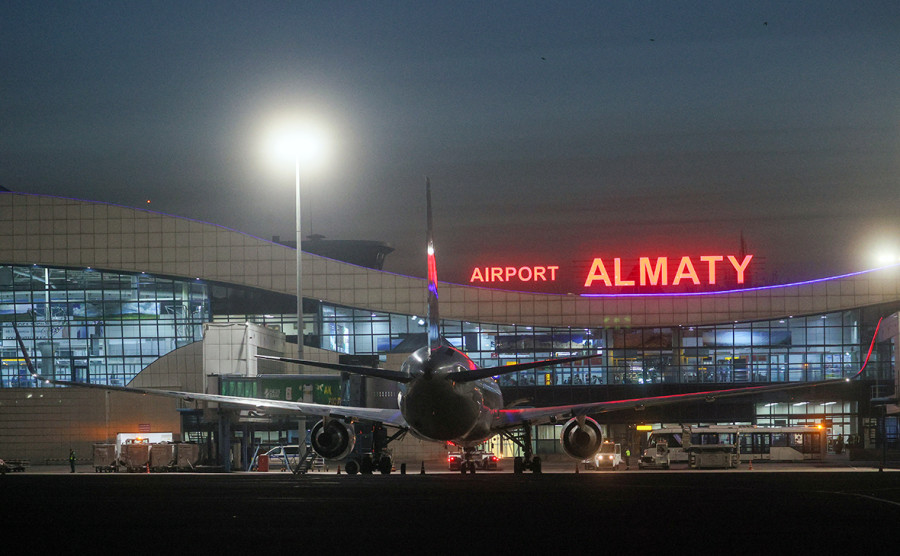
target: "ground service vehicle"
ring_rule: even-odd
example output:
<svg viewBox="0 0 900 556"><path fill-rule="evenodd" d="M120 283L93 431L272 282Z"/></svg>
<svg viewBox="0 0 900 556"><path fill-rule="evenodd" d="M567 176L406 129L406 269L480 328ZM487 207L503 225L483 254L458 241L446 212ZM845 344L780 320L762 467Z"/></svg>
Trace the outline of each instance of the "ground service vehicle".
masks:
<svg viewBox="0 0 900 556"><path fill-rule="evenodd" d="M482 459L482 469L487 470L497 470L499 467L499 457L492 453L485 453Z"/></svg>
<svg viewBox="0 0 900 556"><path fill-rule="evenodd" d="M782 461L823 461L827 450L826 428L822 425L815 426L769 427L741 427L739 439L741 461L757 461L761 460Z"/></svg>
<svg viewBox="0 0 900 556"><path fill-rule="evenodd" d="M623 462L621 444L612 442L607 440L602 443L598 452L593 457L585 459L583 463L585 469L607 469L618 470Z"/></svg>
<svg viewBox="0 0 900 556"><path fill-rule="evenodd" d="M704 468L721 468L728 469L737 467L740 461L736 445L722 444L717 445L703 445L691 446L688 450L688 462L690 467L695 469Z"/></svg>
<svg viewBox="0 0 900 556"><path fill-rule="evenodd" d="M744 425L711 425L702 427L667 427L651 431L645 455L656 447L659 442L666 441L670 463L687 463L689 459L689 448L694 447L694 451L714 451L716 448L697 448L701 446L728 445L739 445L740 461L820 461L824 459L827 446L824 426L761 427ZM641 462L645 461L642 454Z"/></svg>
<svg viewBox="0 0 900 556"><path fill-rule="evenodd" d="M639 469L669 469L670 463L670 453L667 440L663 439L658 439L654 445L644 450L639 460L638 465Z"/></svg>
<svg viewBox="0 0 900 556"><path fill-rule="evenodd" d="M449 469L452 471L457 471L461 469L462 463L464 461L463 454L459 453L448 453L448 459Z"/></svg>
<svg viewBox="0 0 900 556"><path fill-rule="evenodd" d="M270 468L281 468L282 471L295 467L300 457L300 449L299 445L286 445L284 446L276 446L265 453L268 458Z"/></svg>
<svg viewBox="0 0 900 556"><path fill-rule="evenodd" d="M499 457L489 451L477 450L470 454L469 463L475 466L475 469L488 470L497 470L499 467ZM448 460L449 469L455 471L462 470L465 457L465 453L449 453Z"/></svg>

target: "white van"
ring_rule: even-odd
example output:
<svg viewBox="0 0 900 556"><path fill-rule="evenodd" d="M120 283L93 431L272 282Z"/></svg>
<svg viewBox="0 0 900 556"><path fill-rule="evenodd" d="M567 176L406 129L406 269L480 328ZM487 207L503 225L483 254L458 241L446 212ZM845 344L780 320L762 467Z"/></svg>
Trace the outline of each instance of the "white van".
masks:
<svg viewBox="0 0 900 556"><path fill-rule="evenodd" d="M607 440L602 443L598 452L591 457L583 461L585 469L607 469L618 470L622 463L622 455L621 444L612 442Z"/></svg>

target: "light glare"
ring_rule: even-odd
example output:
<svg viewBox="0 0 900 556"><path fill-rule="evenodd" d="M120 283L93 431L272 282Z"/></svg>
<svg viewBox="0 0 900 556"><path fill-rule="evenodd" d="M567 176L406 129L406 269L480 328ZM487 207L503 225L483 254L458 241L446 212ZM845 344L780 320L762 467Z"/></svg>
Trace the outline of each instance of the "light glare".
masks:
<svg viewBox="0 0 900 556"><path fill-rule="evenodd" d="M292 162L299 164L301 173L307 173L316 170L325 165L331 150L331 138L324 125L310 119L291 117L284 117L276 120L269 126L265 134L264 147L266 154L281 164Z"/></svg>

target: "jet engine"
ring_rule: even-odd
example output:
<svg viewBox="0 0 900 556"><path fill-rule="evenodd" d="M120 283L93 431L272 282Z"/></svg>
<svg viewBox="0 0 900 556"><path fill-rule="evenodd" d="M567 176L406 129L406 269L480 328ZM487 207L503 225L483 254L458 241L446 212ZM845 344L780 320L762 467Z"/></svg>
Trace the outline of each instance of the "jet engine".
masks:
<svg viewBox="0 0 900 556"><path fill-rule="evenodd" d="M326 422L325 420L319 422L314 425L310 433L312 449L319 455L326 459L343 459L352 451L355 445L356 437L353 425L336 419L331 419Z"/></svg>
<svg viewBox="0 0 900 556"><path fill-rule="evenodd" d="M602 434L600 427L596 421L588 417L584 417L581 425L577 418L573 418L564 425L561 434L560 439L564 452L574 458L581 459L585 459L596 453L602 442Z"/></svg>

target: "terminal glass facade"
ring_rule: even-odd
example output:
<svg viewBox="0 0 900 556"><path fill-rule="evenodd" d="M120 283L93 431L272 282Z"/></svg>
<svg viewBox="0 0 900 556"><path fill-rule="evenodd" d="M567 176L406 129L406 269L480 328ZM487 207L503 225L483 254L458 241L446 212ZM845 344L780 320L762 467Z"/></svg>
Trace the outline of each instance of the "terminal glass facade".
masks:
<svg viewBox="0 0 900 556"><path fill-rule="evenodd" d="M861 309L823 314L706 326L633 328L621 327L539 327L442 320L442 333L448 342L467 353L479 366L496 366L594 352L598 357L577 364L524 371L499 377L502 386L557 386L680 383L761 383L810 381L851 376L862 366L875 323L862 320ZM165 353L201 339L203 321L252 322L280 329L293 340L297 334L294 296L252 289L136 274L124 274L92 270L0 265L0 321L16 323L41 373L63 379L118 385L126 384L142 369ZM304 302L304 344L345 354L370 355L394 352L409 353L426 344L424 317L359 309L306 298ZM3 326L2 387L27 385L30 379L22 363L11 326ZM893 354L875 354L867 369L868 378L891 379Z"/></svg>
<svg viewBox="0 0 900 556"><path fill-rule="evenodd" d="M200 340L202 336L201 324L210 320L208 287L200 282L170 279L140 274L122 274L94 270L0 265L0 321L2 325L2 366L0 370L0 387L35 387L15 339L14 323L22 338L35 366L42 375L64 380L124 386L146 366L172 350Z"/></svg>
<svg viewBox="0 0 900 556"><path fill-rule="evenodd" d="M442 320L442 335L450 343L466 353L480 366L497 366L595 352L598 358L570 365L525 371L499 377L502 386L608 385L674 383L757 383L813 381L851 376L862 366L874 326L861 320L860 309L801 317L694 327L604 328L538 327ZM348 354L382 354L392 352L411 352L425 344L426 324L421 316L368 311L306 300L305 333L307 345ZM216 314L215 320L240 322L249 321L296 332L293 313L264 314ZM877 353L867 368L868 378L891 378L890 356L879 359ZM293 299L285 295L289 307Z"/></svg>

